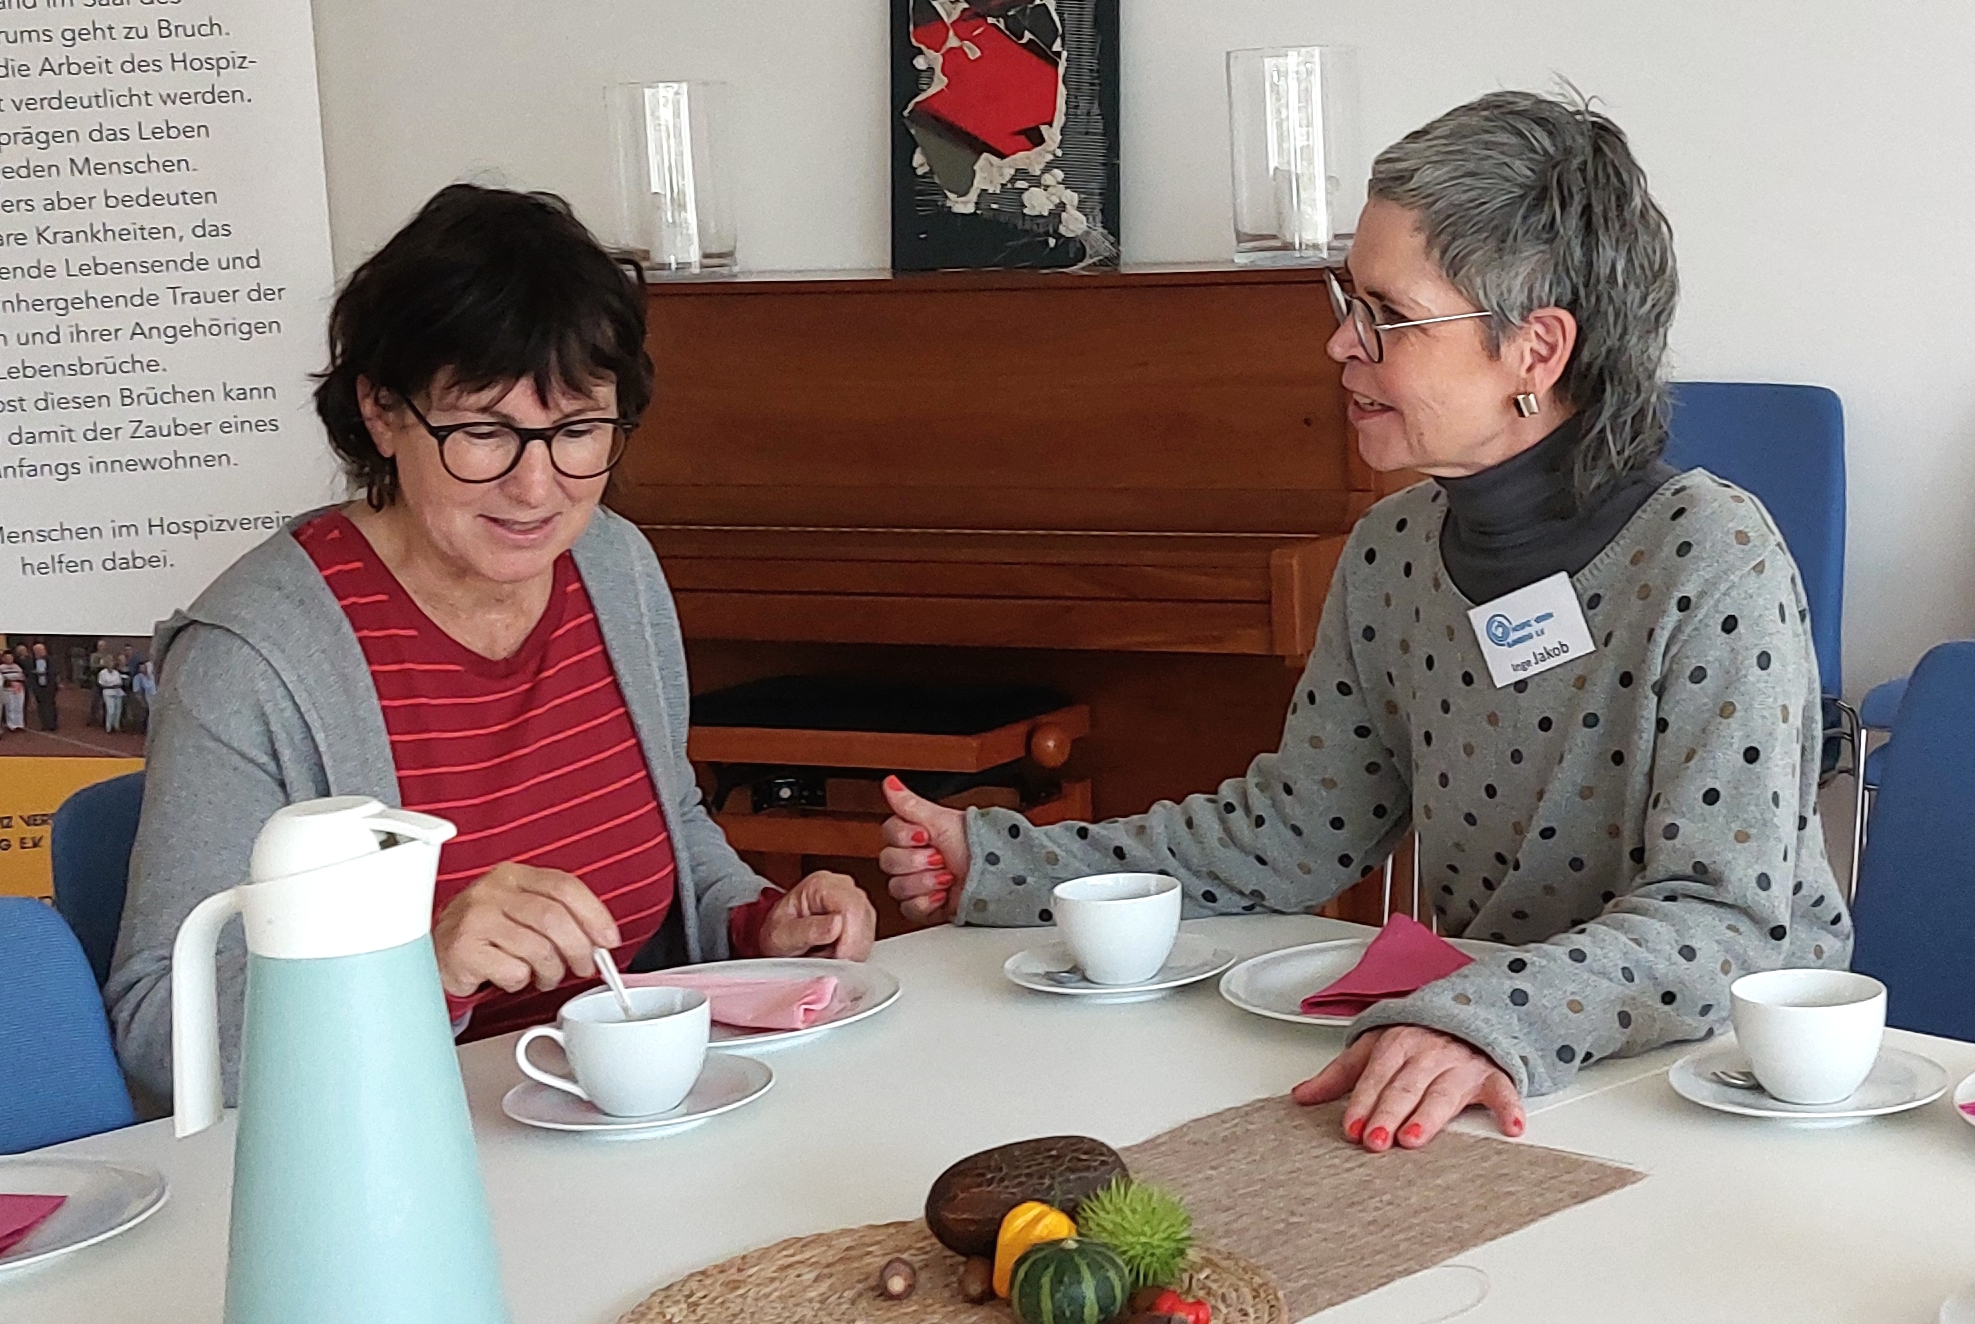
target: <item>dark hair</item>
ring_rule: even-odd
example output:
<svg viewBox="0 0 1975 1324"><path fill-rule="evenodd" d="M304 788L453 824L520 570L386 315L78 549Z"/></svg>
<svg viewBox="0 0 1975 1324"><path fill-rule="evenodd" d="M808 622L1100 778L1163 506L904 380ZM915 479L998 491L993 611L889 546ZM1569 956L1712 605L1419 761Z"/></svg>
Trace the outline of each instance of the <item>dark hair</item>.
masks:
<svg viewBox="0 0 1975 1324"><path fill-rule="evenodd" d="M556 387L582 392L614 378L620 418L636 420L651 400L654 372L645 344L646 310L642 280L608 254L559 196L455 184L438 192L407 225L350 276L336 299L328 327L330 366L316 378L315 407L353 484L362 487L372 508L382 510L398 497L397 463L380 452L360 413L358 379L402 398L415 397L443 374L473 392L530 380L544 398Z"/></svg>

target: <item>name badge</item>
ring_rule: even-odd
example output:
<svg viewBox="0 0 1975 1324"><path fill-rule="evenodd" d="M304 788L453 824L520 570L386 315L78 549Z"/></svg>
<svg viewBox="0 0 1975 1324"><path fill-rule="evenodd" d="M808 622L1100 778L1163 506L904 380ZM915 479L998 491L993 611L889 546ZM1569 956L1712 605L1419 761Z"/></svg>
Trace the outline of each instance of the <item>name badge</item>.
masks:
<svg viewBox="0 0 1975 1324"><path fill-rule="evenodd" d="M1496 688L1502 688L1597 651L1568 575L1561 572L1471 610L1469 619Z"/></svg>

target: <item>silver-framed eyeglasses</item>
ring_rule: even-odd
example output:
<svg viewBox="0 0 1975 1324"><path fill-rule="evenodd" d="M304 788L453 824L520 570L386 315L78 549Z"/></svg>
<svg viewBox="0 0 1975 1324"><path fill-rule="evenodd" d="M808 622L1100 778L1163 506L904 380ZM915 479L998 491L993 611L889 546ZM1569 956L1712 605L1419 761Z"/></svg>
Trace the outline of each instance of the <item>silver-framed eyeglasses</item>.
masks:
<svg viewBox="0 0 1975 1324"><path fill-rule="evenodd" d="M559 475L576 481L603 477L621 461L637 421L617 418L584 418L571 420L549 428L524 428L491 420L474 420L457 424L433 425L407 396L402 403L438 444L443 467L455 480L475 485L499 481L516 470L529 443L540 439L547 447L551 465Z"/></svg>
<svg viewBox="0 0 1975 1324"><path fill-rule="evenodd" d="M1384 360L1383 333L1388 331L1457 321L1493 317L1491 312L1477 311L1418 319L1381 323L1377 321L1369 304L1363 298L1347 294L1333 271L1326 268L1325 274L1334 311L1340 326L1348 320L1352 325L1362 349L1369 361L1380 364Z"/></svg>

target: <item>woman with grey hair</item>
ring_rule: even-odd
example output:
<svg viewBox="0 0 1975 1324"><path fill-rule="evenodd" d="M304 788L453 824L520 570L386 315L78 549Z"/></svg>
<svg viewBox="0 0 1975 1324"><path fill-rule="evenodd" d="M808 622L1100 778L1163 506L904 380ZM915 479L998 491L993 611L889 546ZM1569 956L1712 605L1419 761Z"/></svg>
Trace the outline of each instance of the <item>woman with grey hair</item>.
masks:
<svg viewBox="0 0 1975 1324"><path fill-rule="evenodd" d="M1347 1097L1344 1132L1373 1151L1422 1145L1471 1104L1488 1107L1508 1135L1523 1130L1522 1097L1558 1090L1588 1063L1716 1033L1738 975L1786 965L1842 965L1852 943L1815 814L1822 712L1805 597L1777 528L1754 497L1702 470L1676 474L1659 460L1666 436L1665 347L1678 292L1670 230L1619 127L1586 105L1503 91L1455 109L1379 155L1348 266L1355 296L1333 288L1341 325L1332 339L1361 452L1372 467L1432 476L1376 505L1351 533L1281 745L1217 791L1106 824L1035 827L1005 810L943 810L893 786L883 866L910 915L998 926L1048 923L1051 881L1113 869L1164 871L1182 880L1189 914L1311 911L1363 876L1413 830L1441 932L1503 944L1502 949L1357 1019L1347 1051L1294 1093L1305 1104Z"/></svg>

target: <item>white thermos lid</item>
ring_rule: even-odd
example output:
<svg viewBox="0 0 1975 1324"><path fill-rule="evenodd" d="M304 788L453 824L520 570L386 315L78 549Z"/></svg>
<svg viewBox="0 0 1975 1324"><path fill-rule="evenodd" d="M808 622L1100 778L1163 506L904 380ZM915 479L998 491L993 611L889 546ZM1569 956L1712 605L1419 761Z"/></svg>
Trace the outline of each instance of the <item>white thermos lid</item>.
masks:
<svg viewBox="0 0 1975 1324"><path fill-rule="evenodd" d="M386 807L373 797L348 796L319 799L286 806L270 817L256 839L250 862L250 878L258 884L344 863L381 851L380 833L391 831L389 824L377 822Z"/></svg>

